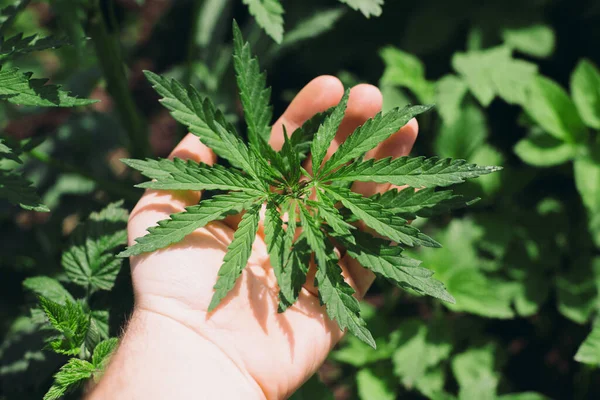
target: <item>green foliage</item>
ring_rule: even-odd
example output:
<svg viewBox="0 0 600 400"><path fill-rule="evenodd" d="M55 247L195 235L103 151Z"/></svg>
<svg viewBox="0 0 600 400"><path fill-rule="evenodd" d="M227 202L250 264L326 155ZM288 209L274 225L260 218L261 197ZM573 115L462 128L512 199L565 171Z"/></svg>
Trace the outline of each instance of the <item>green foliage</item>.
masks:
<svg viewBox="0 0 600 400"><path fill-rule="evenodd" d="M62 254L62 265L70 281L86 288L91 292L98 290L110 290L122 265L122 260L116 257L114 251L119 247L126 244L127 236L125 228L129 213L121 207L122 202L110 204L100 212L91 214L86 222L78 226L72 234L69 249Z"/></svg>
<svg viewBox="0 0 600 400"><path fill-rule="evenodd" d="M0 166L0 198L4 199L11 203L19 206L26 210L31 210L41 212L49 212L48 207L43 204L41 199L30 181L17 172L5 169ZM19 164L23 163L20 157L20 148L14 149L5 144L3 139L0 138L0 162L5 159L13 161Z"/></svg>
<svg viewBox="0 0 600 400"><path fill-rule="evenodd" d="M325 304L328 315L337 321L341 330L347 330L375 348L375 342L359 313L359 303L353 295L354 291L342 277L333 249L326 245L325 226L331 229L331 235L343 241L351 255L377 274L391 280L399 286L448 301L454 300L441 283L433 279L431 271L418 266L418 262L401 256L402 247L389 248L389 241L377 239L369 234L352 234L352 228L334 206L338 202L376 232L393 241L410 246L419 245L438 247L438 243L409 224L407 220L387 210L375 199L367 198L335 184L347 181L370 181L430 188L445 186L499 170L499 167L478 167L461 160L412 158L387 159L362 162L360 158L399 129L415 116L429 110L429 106L397 108L377 115L355 130L331 157L321 166L327 151L342 121L349 95L348 90L333 111L326 116L314 133L302 126L300 135L309 134L314 174L300 168L300 159L295 152L295 132L286 142L279 153L267 145L270 132L271 107L268 103L270 90L265 88L267 78L250 52L249 44L244 44L238 26L234 23L234 65L248 132L249 146L244 144L232 126L222 119L207 99L202 99L192 87L187 90L175 80L169 81L151 73L147 75L176 119L186 124L201 140L241 168L210 167L192 162L157 160L125 160L126 163L154 181L141 186L158 189L217 190L230 191L214 197L160 222L120 256L127 256L157 250L179 241L198 228L234 212L246 211L233 237L220 269L209 311L213 311L233 288L248 261L258 228L260 205L266 201L265 240L280 288L280 312L294 303L306 274L304 264L310 255L302 241L314 252L317 266L316 282L321 303ZM299 215L300 221L287 222L285 230L281 214ZM286 231L294 232L296 227L302 227L305 233L296 241ZM430 195L423 207L435 208L439 203ZM421 195L409 189L406 201ZM311 189L316 191L318 202L310 200Z"/></svg>
<svg viewBox="0 0 600 400"><path fill-rule="evenodd" d="M80 352L80 348L84 341L89 327L89 318L81 303L70 301L66 299L64 305L39 296L40 305L46 316L50 324L57 332L61 334L61 337L49 341L50 348L58 353L68 355L75 355Z"/></svg>
<svg viewBox="0 0 600 400"><path fill-rule="evenodd" d="M596 323L589 335L582 344L575 355L575 359L579 362L591 365L596 366L600 365L600 329Z"/></svg>
<svg viewBox="0 0 600 400"><path fill-rule="evenodd" d="M341 2L346 4L355 10L359 10L364 16L368 18L371 16L377 16L381 15L382 11L381 7L385 0L340 0Z"/></svg>
<svg viewBox="0 0 600 400"><path fill-rule="evenodd" d="M138 2L140 8L120 1L100 2L56 0L42 4L25 0L0 0L0 75L5 76L0 112L0 198L2 294L0 301L0 399L41 399L62 365L66 364L46 398L80 398L83 379L101 377L100 358L111 349L133 306L128 272L114 276L121 264L99 247L110 240L112 223L88 220L72 231L88 214L124 197L123 208L131 209L142 191L131 186L164 190L207 190L195 215L181 219L146 245L151 249L179 241L205 216L205 223L266 203L263 224L267 249L279 286L279 312L293 305L304 285L318 236L325 238L325 277L336 318L362 334L357 315L366 322L376 349L348 334L320 371L291 397L297 399L358 398L395 398L535 400L600 397L597 340L600 291L600 217L597 184L600 121L598 63L598 6L592 1L575 3L529 0L387 2L375 1L217 1ZM435 104L433 111L419 116L419 135L413 155L468 160L469 164L504 165L502 173L484 175L453 188L395 189L350 203L373 224L406 241L421 240L442 249L391 245L388 237L373 238L355 228L366 224L324 188L304 202L273 196L289 183L314 181L315 174L302 171L299 162L314 158L313 137L333 109L316 116L292 132L279 154L259 140L244 149L232 132L238 131L243 142L252 136L250 125L268 142L270 125L303 85L317 75L335 72L346 85L378 82L384 97L383 115L397 113L407 104ZM163 159L184 131L175 129L141 78L141 67L160 70L160 76L147 73L172 115L218 154L218 165ZM329 242L346 258L354 258L386 279L377 279L358 309L334 262ZM55 310L73 309L73 320L58 325L76 332L90 322L80 346L53 327L40 305L28 311L39 295L59 305ZM234 14L257 55L273 74L268 81L243 41L235 39L245 49L235 61L230 55L235 45L227 28ZM369 166L359 153L322 176ZM67 275L60 259L78 249L75 273ZM230 71L247 71L245 91L236 90ZM45 338L76 355L51 354L43 344ZM146 183L115 162L120 157L148 178ZM58 105L88 104L87 98L103 99L99 105L66 110ZM293 235L304 223L318 227L310 237ZM350 188L352 180L323 181L320 185ZM114 220L115 236L125 237L123 216ZM319 149L327 148L329 128ZM451 298L457 302L438 302L434 297ZM276 186L257 185L257 177ZM243 111L250 119L242 130ZM264 32L279 36L279 45ZM77 319L79 306L87 318ZM345 200L348 191L335 191Z"/></svg>
<svg viewBox="0 0 600 400"><path fill-rule="evenodd" d="M241 0L248 6L250 14L256 19L256 21L275 42L281 43L283 36L283 16L284 10L279 1L280 0Z"/></svg>
<svg viewBox="0 0 600 400"><path fill-rule="evenodd" d="M5 68L0 71L0 98L14 104L30 106L53 107L71 107L89 105L97 102L96 100L80 99L72 96L67 92L61 89L60 86L46 84L47 79L33 79L31 73L23 73L17 68Z"/></svg>
<svg viewBox="0 0 600 400"><path fill-rule="evenodd" d="M117 338L109 338L108 311L90 309L89 305L92 293L99 289L110 290L123 262L114 255L114 249L124 244L126 239L125 224L129 215L119 202L110 204L101 211L91 213L88 220L78 226L73 232L69 246L63 253L63 268L70 283L85 287L85 297L77 300L58 280L45 276L32 277L23 281L23 286L38 296L40 309L32 308L32 322L41 324L44 330L54 331L47 339L49 349L59 354L77 357L69 359L54 376L54 383L45 395L43 399L58 399L90 377L98 380L118 342Z"/></svg>
<svg viewBox="0 0 600 400"><path fill-rule="evenodd" d="M600 129L600 72L596 66L588 60L582 60L577 66L572 75L571 82L571 87L573 99L581 117L586 124L591 128Z"/></svg>
<svg viewBox="0 0 600 400"><path fill-rule="evenodd" d="M64 394L78 386L81 383L93 377L97 380L108 363L111 354L115 349L118 342L116 338L112 338L99 343L94 350L91 362L77 358L72 358L64 365L60 369L54 376L54 383L44 397L44 400L53 400L61 398Z"/></svg>
<svg viewBox="0 0 600 400"><path fill-rule="evenodd" d="M323 31L322 25L329 26L339 18L338 11L333 10L328 14L322 12L316 15L313 20L305 24L300 28L289 32L284 39L284 23L283 14L285 12L280 0L241 0L248 8L250 14L255 18L256 22L276 43L284 45L289 45L290 41L297 40L299 36L311 36L316 35L314 31L309 33L308 27ZM361 12L365 17L380 16L382 12L382 6L385 0L338 0L342 3L346 3L350 8Z"/></svg>
<svg viewBox="0 0 600 400"><path fill-rule="evenodd" d="M7 59L14 58L18 55L22 55L33 52L61 47L69 44L68 40L64 38L46 37L41 38L37 35L33 35L25 37L22 34L18 34L7 39L0 37L0 61Z"/></svg>

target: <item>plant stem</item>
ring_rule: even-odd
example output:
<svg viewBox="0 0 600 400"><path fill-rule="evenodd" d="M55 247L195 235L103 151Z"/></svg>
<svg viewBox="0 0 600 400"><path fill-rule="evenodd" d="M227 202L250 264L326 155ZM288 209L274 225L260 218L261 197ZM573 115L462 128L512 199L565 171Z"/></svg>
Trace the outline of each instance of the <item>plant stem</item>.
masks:
<svg viewBox="0 0 600 400"><path fill-rule="evenodd" d="M128 135L129 149L131 156L137 158L142 158L149 155L149 141L145 122L134 102L128 83L123 56L116 26L112 26L112 32L110 32L98 0L94 0L89 19L89 33L94 44L96 55L106 81L108 91L116 105L117 112L120 120ZM112 6L112 0L107 0L109 4L109 21L115 23Z"/></svg>
<svg viewBox="0 0 600 400"><path fill-rule="evenodd" d="M133 190L130 186L111 180L96 177L83 171L79 168L75 166L54 158L43 152L34 149L26 153L31 157L37 160L64 172L76 174L82 176L95 182L99 188L118 197L124 198L128 200L135 201L139 200L140 194Z"/></svg>

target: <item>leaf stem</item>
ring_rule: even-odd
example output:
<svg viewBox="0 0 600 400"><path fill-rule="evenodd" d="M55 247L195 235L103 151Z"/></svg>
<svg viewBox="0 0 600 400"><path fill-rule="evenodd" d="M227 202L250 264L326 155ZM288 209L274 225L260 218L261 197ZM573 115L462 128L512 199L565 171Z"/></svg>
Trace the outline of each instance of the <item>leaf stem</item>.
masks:
<svg viewBox="0 0 600 400"><path fill-rule="evenodd" d="M135 158L142 158L148 155L150 149L146 123L136 106L128 84L123 56L116 26L112 26L112 33L109 29L98 0L94 0L89 19L89 33L95 48L97 58L106 81L108 91L115 103L118 116L128 135L128 144L131 155ZM108 6L108 17L111 24L116 24L111 0L107 0Z"/></svg>
<svg viewBox="0 0 600 400"><path fill-rule="evenodd" d="M27 152L30 157L55 168L63 172L76 174L91 180L94 181L99 188L118 197L133 201L137 201L141 195L131 188L133 187L115 181L96 177L86 172L75 166L60 160L58 160L39 150L34 149Z"/></svg>

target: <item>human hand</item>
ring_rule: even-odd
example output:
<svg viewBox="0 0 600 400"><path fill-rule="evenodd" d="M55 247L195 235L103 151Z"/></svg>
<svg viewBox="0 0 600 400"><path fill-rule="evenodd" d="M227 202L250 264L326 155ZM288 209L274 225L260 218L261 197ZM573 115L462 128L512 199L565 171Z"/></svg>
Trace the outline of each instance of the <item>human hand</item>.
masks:
<svg viewBox="0 0 600 400"><path fill-rule="evenodd" d="M136 346L134 330L157 335L155 340L147 339L147 346L166 340L174 348L182 346L175 361L155 360L166 368L181 368L181 361L187 356L196 358L189 365L189 379L208 380L206 385L201 384L195 397L212 398L217 394L239 398L286 398L317 370L333 347L343 335L336 322L329 320L313 285L314 272L310 273L296 303L283 313L277 313L277 283L269 261L261 223L253 248L252 256L233 290L213 312L207 313L220 266L239 220L239 216L214 222L186 237L183 241L164 249L131 258L135 303L134 316L120 347L131 349L118 351L105 378L115 374L116 364L127 370L127 358L134 357L145 347ZM296 97L272 129L270 144L277 150L283 145L283 124L290 133L313 115L336 105L343 95L343 86L336 77L322 76L310 82ZM201 195L197 192L170 192L149 190L140 200L132 212L128 227L130 245L150 227L198 201ZM352 131L381 110L382 98L380 91L375 86L360 84L351 90L345 117L328 152L329 157ZM407 155L417 136L417 123L413 120L398 132L367 154L367 158L397 157ZM355 290L358 297L363 297L375 276L346 255L339 261L345 278ZM213 164L216 159L215 154L190 133L176 147L170 156ZM353 190L366 196L389 190L390 184L354 183ZM136 394L145 389L147 396L159 398L161 389L156 387L156 380L169 379L163 374L157 374L155 379L146 378ZM185 395L179 384L164 393ZM216 390L208 395L210 384L226 388L230 394Z"/></svg>

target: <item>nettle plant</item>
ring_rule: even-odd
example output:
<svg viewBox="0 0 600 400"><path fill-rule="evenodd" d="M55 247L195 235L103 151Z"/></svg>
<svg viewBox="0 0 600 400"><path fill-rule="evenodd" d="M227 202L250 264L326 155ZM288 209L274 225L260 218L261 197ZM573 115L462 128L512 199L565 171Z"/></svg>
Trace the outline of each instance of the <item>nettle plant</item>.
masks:
<svg viewBox="0 0 600 400"><path fill-rule="evenodd" d="M177 242L197 229L232 214L244 213L220 268L209 311L213 311L233 287L248 261L258 229L261 207L266 207L264 222L265 239L279 288L279 311L283 312L295 302L305 281L310 261L314 258L316 269L315 286L330 318L374 348L375 342L359 312L359 304L352 289L343 278L335 249L338 245L366 268L404 289L450 302L455 301L429 269L421 267L419 261L403 255L404 246L440 247L439 243L409 224L409 220L421 216L428 216L472 203L448 190L436 189L496 171L501 167L473 165L462 160L416 157L385 158L378 160L363 160L364 154L391 136L414 117L428 110L432 106L409 106L380 113L357 128L327 161L325 156L343 118L349 95L347 90L338 105L325 113L316 115L288 136L284 129L285 142L281 150L277 152L268 145L272 108L269 103L270 90L248 43L244 43L240 30L234 22L234 65L247 128L248 145L208 98L203 98L197 90L150 72L146 75L175 119L184 124L221 158L229 162L230 167L173 159L123 160L127 164L152 180L137 187L165 190L214 190L222 192L160 222L120 255L124 257L155 251ZM404 189L366 197L351 191L349 186L357 180L408 186ZM359 231L354 224L360 221L379 236ZM312 172L302 164L310 152Z"/></svg>

